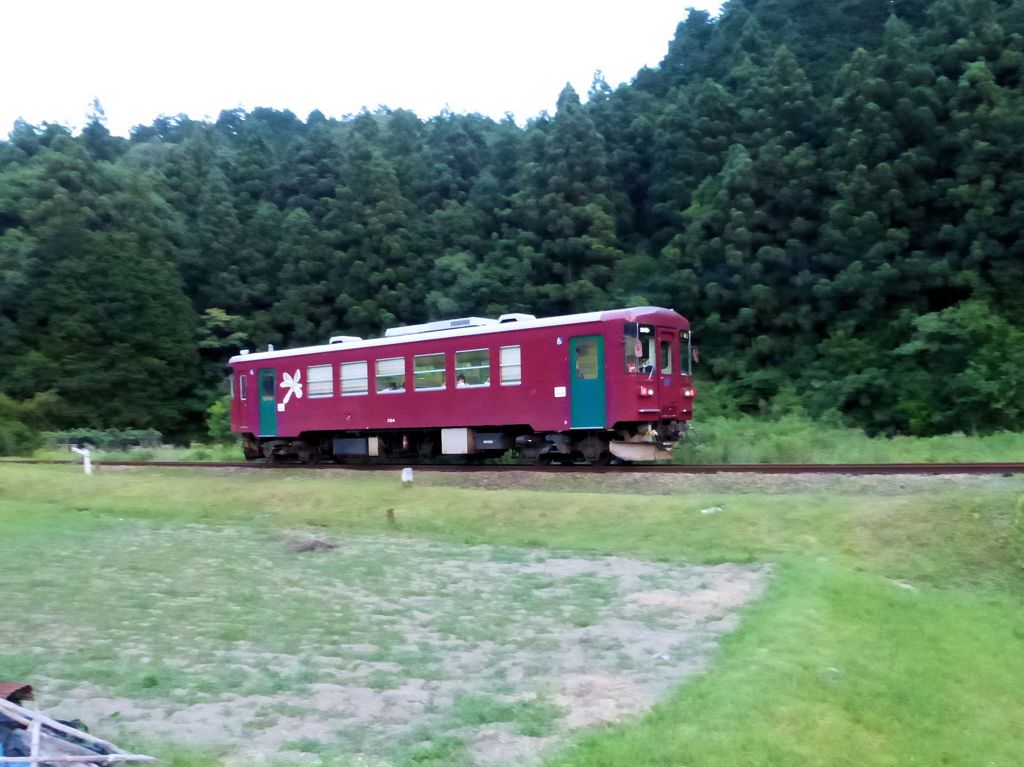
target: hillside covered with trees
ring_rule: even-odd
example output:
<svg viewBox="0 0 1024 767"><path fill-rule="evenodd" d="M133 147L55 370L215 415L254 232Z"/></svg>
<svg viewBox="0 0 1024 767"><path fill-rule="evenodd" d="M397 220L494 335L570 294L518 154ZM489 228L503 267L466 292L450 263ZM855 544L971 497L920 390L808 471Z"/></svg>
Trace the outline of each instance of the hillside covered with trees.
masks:
<svg viewBox="0 0 1024 767"><path fill-rule="evenodd" d="M553 115L541 114L526 125L446 112L424 121L409 111L384 109L339 119L264 109L222 112L215 122L165 116L121 139L107 132L99 109L78 136L57 125L18 124L0 148L0 417L27 428L140 427L182 437L201 432L205 410L222 394L223 362L239 348L315 343L337 333L374 334L389 326L455 316L526 312L543 315L648 303L673 307L691 319L702 350L701 385L721 407L752 413L783 401L817 414L834 411L873 433L987 432L1024 425L1024 0L729 0L717 20L695 10L680 24L662 62L614 90L598 74L587 95L564 88Z"/></svg>

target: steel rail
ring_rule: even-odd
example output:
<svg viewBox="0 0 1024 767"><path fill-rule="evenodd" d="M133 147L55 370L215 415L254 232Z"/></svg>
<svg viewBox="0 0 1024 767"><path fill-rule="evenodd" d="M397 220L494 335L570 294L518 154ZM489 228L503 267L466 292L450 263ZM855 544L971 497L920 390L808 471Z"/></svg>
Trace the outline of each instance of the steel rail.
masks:
<svg viewBox="0 0 1024 767"><path fill-rule="evenodd" d="M812 474L861 475L906 474L923 475L956 474L976 475L987 474L1024 474L1024 462L918 463L801 464L735 464L699 465L695 464L647 465L642 464L607 466L580 465L470 464L422 464L403 462L363 464L320 464L241 462L130 461L95 460L94 466L185 468L290 469L325 470L388 471L409 466L418 471L441 472L482 472L587 473L629 473L702 474L725 473L762 474ZM72 461L33 459L0 460L0 464L40 464L73 465L80 462Z"/></svg>

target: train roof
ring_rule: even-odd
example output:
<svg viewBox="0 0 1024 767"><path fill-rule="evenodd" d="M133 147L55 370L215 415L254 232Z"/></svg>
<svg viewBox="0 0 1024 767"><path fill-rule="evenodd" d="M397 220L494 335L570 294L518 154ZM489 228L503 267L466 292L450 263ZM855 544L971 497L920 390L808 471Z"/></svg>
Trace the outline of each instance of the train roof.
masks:
<svg viewBox="0 0 1024 767"><path fill-rule="evenodd" d="M334 351L396 346L415 342L511 332L531 329L564 326L612 320L637 321L640 317L654 313L673 314L680 319L684 319L673 310L654 306L642 306L615 310L590 312L544 318L518 319L499 323L493 319L489 324L472 325L368 339L354 340L354 337L338 336L347 340L340 343L333 343L287 349L235 355L229 359L228 364L283 358Z"/></svg>

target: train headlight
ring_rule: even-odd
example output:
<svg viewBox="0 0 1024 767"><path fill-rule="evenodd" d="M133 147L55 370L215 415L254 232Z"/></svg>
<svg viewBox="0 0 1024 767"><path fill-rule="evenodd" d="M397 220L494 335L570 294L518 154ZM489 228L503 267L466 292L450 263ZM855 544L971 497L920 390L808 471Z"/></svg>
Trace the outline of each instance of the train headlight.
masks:
<svg viewBox="0 0 1024 767"><path fill-rule="evenodd" d="M640 385L640 397L652 397L654 394L654 386Z"/></svg>
<svg viewBox="0 0 1024 767"><path fill-rule="evenodd" d="M688 398L693 398L696 394L696 390L692 388L684 388L682 391L682 396Z"/></svg>

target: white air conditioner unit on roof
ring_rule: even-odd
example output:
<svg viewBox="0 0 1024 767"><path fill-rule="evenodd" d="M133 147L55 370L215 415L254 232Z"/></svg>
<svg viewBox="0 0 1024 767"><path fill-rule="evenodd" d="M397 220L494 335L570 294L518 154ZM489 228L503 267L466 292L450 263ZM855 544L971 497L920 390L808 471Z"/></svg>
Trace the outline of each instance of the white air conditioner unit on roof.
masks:
<svg viewBox="0 0 1024 767"><path fill-rule="evenodd" d="M444 320L409 326L387 329L384 337L393 337L451 330L473 327L493 326L498 324L497 320L487 318L469 317L448 320Z"/></svg>

